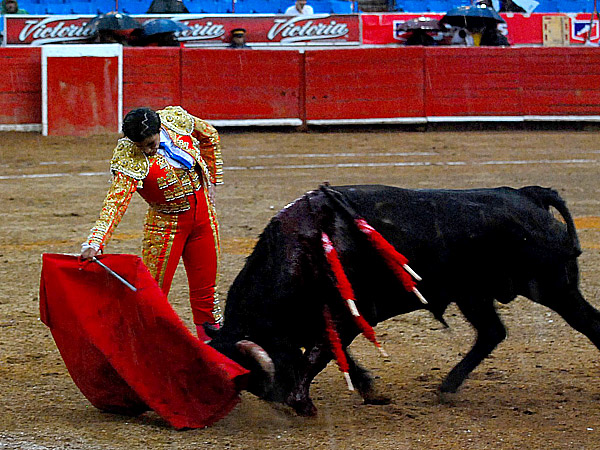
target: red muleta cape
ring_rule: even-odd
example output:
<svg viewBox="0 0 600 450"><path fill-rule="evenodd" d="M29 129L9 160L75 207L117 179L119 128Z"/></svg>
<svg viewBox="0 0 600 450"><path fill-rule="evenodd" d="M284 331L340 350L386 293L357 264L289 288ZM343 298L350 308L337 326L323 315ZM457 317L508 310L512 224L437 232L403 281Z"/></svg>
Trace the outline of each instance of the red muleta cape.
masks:
<svg viewBox="0 0 600 450"><path fill-rule="evenodd" d="M245 387L248 371L198 339L192 334L173 310L166 297L138 256L113 254L101 256L102 262L138 288L133 292L98 264L79 261L77 256L57 254L43 254L40 290L40 318L50 329L62 357L74 382L89 401L98 409L119 414L136 415L152 409L177 429L205 427L226 416L239 401L239 391Z"/></svg>

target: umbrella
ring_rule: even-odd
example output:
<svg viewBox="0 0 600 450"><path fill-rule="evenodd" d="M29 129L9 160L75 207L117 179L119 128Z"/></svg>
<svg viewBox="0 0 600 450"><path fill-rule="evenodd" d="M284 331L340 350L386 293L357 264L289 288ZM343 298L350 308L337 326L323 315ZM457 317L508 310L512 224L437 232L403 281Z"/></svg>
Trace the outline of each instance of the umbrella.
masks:
<svg viewBox="0 0 600 450"><path fill-rule="evenodd" d="M129 30L142 28L142 25L137 21L128 15L118 12L110 12L105 14L101 14L95 17L85 27L95 33L101 30Z"/></svg>
<svg viewBox="0 0 600 450"><path fill-rule="evenodd" d="M175 21L170 19L154 19L147 22L143 25L142 35L148 36L157 34L166 33L170 33L179 32L187 30L190 30L190 27L180 22Z"/></svg>
<svg viewBox="0 0 600 450"><path fill-rule="evenodd" d="M440 25L438 20L431 18L422 16L417 18L411 19L399 24L398 29L402 31L428 30L433 31L438 31L442 29Z"/></svg>
<svg viewBox="0 0 600 450"><path fill-rule="evenodd" d="M473 6L463 6L451 9L446 14L439 22L454 26L463 27L469 29L480 29L490 25L495 26L499 23L504 23L505 21L496 10L481 4Z"/></svg>

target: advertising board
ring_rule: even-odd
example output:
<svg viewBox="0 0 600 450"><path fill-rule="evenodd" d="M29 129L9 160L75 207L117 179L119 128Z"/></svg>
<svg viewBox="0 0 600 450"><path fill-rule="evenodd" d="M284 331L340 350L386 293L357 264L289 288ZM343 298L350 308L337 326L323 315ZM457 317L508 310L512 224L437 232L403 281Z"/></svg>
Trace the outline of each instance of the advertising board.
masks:
<svg viewBox="0 0 600 450"><path fill-rule="evenodd" d="M179 40L187 45L193 46L197 45L224 46L229 42L231 29L242 27L247 30L246 37L249 45L360 45L359 15L335 15L323 14L293 17L276 15L206 15L180 14L171 17L163 15L146 15L132 16L141 23L158 17L171 19L186 24L190 29L176 34ZM79 43L89 42L93 33L87 25L94 15L42 16L6 15L5 22L4 45L36 45Z"/></svg>
<svg viewBox="0 0 600 450"><path fill-rule="evenodd" d="M543 17L557 15L569 17L571 33L570 44L584 44L590 32L590 22L591 24L591 33L589 42L598 44L600 38L598 20L590 21L591 13L576 14L556 13L534 13L530 14L508 13L500 14L505 20L506 24L499 24L499 28L512 45L543 45ZM440 19L444 16L438 13L414 14L365 14L361 15L362 22L363 44L377 45L394 44L402 44L404 40L404 34L401 29L400 25L407 20L422 16Z"/></svg>

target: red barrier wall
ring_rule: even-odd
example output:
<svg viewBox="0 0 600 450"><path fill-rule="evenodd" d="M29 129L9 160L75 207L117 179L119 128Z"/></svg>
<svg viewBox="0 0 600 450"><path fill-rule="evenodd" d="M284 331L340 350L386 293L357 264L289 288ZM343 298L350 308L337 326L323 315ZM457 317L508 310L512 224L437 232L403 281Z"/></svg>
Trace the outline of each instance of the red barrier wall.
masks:
<svg viewBox="0 0 600 450"><path fill-rule="evenodd" d="M11 48L1 47L0 52L0 124L40 124L42 120L41 115L41 52L39 47L19 48Z"/></svg>
<svg viewBox="0 0 600 450"><path fill-rule="evenodd" d="M519 71L519 54L516 48L440 48L427 48L425 54L425 91L427 116L522 116L521 89Z"/></svg>
<svg viewBox="0 0 600 450"><path fill-rule="evenodd" d="M351 49L306 51L306 121L325 120L389 118L423 117L425 110L423 90L424 48L371 48L369 49Z"/></svg>
<svg viewBox="0 0 600 450"><path fill-rule="evenodd" d="M169 104L180 104L199 116L223 125L243 125L255 121L294 119L298 123L347 123L454 120L529 120L575 119L600 120L600 52L595 48L488 48L436 47L420 48L395 47L297 51L181 48L124 48L124 111L143 105L159 108ZM0 48L0 125L41 124L40 51L36 47Z"/></svg>
<svg viewBox="0 0 600 450"><path fill-rule="evenodd" d="M137 107L148 106L157 110L169 105L181 105L181 52L179 48L168 48L150 47L148 48L124 48L123 87L123 108L125 112Z"/></svg>
<svg viewBox="0 0 600 450"><path fill-rule="evenodd" d="M517 50L520 56L519 81L522 91L523 115L600 115L600 53L597 48L523 48Z"/></svg>
<svg viewBox="0 0 600 450"><path fill-rule="evenodd" d="M270 51L219 49L182 49L182 92L181 105L189 111L209 120L256 120L300 118L300 102L302 55L297 51Z"/></svg>

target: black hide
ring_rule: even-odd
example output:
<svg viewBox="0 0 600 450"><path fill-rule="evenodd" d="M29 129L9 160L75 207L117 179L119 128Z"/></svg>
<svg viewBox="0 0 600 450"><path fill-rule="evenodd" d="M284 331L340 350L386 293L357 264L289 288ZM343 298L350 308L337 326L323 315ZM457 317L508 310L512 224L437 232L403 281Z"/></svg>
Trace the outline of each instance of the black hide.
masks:
<svg viewBox="0 0 600 450"><path fill-rule="evenodd" d="M553 309L596 345L600 346L600 313L586 302L578 290L577 256L581 253L573 222L566 205L555 191L539 187L456 190L411 190L385 186L355 186L325 187L307 193L279 212L268 224L242 270L233 283L227 297L224 326L212 342L215 348L246 365L252 364L239 358L234 345L239 339L249 339L262 346L272 357L277 370L273 386L265 386L258 371L254 370L250 390L265 399L286 403L303 415L315 414L316 410L309 396L310 383L333 357L324 331L323 308L329 306L344 348L360 333L333 283L321 243L321 233L326 232L332 239L356 296L358 310L372 326L396 315L427 308L443 323L443 312L454 301L478 334L472 349L444 380L440 390L454 393L469 374L507 335L495 309L494 300L506 303L522 295ZM357 215L363 217L409 260L410 265L423 279L417 286L430 304L424 306L413 293L407 293L380 256L352 221ZM349 356L351 378L366 402L379 403L387 400L375 392L370 375ZM559 222L549 210L553 206L563 218Z"/></svg>

